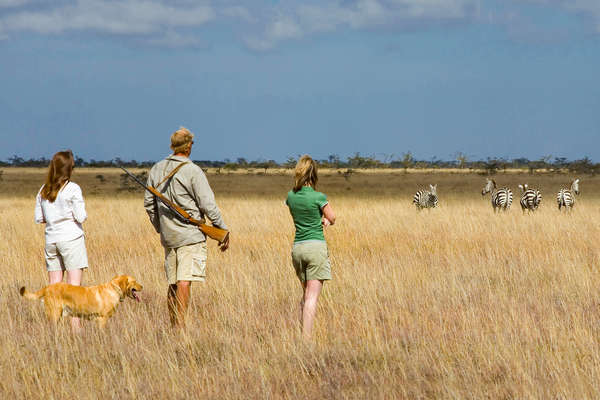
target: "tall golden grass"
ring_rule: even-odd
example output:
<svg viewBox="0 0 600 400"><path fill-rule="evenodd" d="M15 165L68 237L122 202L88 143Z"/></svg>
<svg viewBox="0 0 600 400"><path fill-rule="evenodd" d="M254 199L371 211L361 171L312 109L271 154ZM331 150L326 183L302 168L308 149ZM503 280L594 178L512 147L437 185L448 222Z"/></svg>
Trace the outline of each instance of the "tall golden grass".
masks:
<svg viewBox="0 0 600 400"><path fill-rule="evenodd" d="M599 266L600 200L581 197L570 215L559 213L549 192L538 213L523 216L516 201L510 213L494 215L489 200L478 195L479 185L471 193L440 197L440 208L417 213L407 197L330 196L339 222L327 230L334 279L326 284L319 305L313 344L302 343L296 314L301 292L289 259L294 228L281 196L216 196L232 232L232 247L223 255L210 243L207 283L193 285L187 333L172 332L168 325L162 248L145 215L140 196L118 198L86 197L89 219L84 225L90 264L83 281L88 285L104 282L121 273L133 274L144 286L141 303L124 301L103 331L86 321L83 336L73 336L64 321L56 330L45 320L41 304L22 299L17 293L20 286L36 289L47 283L43 257L43 227L33 225L33 198L3 196L0 200L2 275L0 298L0 398L438 398L600 398L600 271Z"/></svg>

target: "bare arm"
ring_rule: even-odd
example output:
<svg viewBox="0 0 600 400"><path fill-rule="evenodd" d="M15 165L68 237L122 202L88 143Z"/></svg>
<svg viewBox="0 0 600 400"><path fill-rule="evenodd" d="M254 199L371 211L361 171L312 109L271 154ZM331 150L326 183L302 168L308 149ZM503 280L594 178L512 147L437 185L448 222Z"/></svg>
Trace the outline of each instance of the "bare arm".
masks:
<svg viewBox="0 0 600 400"><path fill-rule="evenodd" d="M334 212L329 202L321 209L322 211L323 217L323 221L322 221L324 226L334 225L336 220L336 217Z"/></svg>

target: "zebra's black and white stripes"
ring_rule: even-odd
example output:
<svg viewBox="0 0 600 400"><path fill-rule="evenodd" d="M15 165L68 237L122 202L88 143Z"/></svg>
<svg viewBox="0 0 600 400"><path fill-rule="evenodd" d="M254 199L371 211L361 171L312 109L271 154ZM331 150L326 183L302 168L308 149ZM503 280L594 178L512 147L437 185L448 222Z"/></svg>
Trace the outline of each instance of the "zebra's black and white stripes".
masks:
<svg viewBox="0 0 600 400"><path fill-rule="evenodd" d="M512 203L513 198L513 194L511 189L505 187L503 188L497 189L496 181L488 179L487 180L486 184L482 191L482 195L484 195L491 192L491 201L494 211L495 212L499 210L507 211L510 207Z"/></svg>
<svg viewBox="0 0 600 400"><path fill-rule="evenodd" d="M419 211L424 208L435 208L438 203L437 188L437 184L435 185L429 185L430 190L421 190L417 191L413 198L413 202Z"/></svg>
<svg viewBox="0 0 600 400"><path fill-rule="evenodd" d="M529 188L527 184L518 185L522 192L520 203L523 212L528 211L535 211L539 206L542 200L542 196L539 190L535 189Z"/></svg>
<svg viewBox="0 0 600 400"><path fill-rule="evenodd" d="M579 195L579 179L575 179L571 184L570 189L562 188L558 193L557 198L558 208L560 211L563 207L568 210L572 209L575 203L575 199L574 195Z"/></svg>
<svg viewBox="0 0 600 400"><path fill-rule="evenodd" d="M509 211L513 200L513 193L511 189L507 187L498 188L496 182L491 179L486 179L486 183L481 192L483 196L491 192L491 202L494 212L503 211ZM523 214L527 211L531 212L539 210L542 200L542 195L540 190L536 188L530 188L527 183L517 185L521 191L519 201ZM419 211L425 208L429 209L437 207L438 203L437 185L429 185L430 190L418 190L413 197L413 203ZM579 195L579 179L575 179L571 183L570 189L564 188L559 191L557 196L557 200L559 211L563 208L569 210L574 206L575 200L575 195Z"/></svg>

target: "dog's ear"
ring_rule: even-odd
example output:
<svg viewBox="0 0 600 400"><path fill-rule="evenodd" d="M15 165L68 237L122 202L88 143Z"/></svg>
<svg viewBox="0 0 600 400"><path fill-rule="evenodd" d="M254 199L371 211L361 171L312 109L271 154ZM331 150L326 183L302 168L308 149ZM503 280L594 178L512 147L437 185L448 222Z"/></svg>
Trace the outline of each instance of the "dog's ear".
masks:
<svg viewBox="0 0 600 400"><path fill-rule="evenodd" d="M133 288L137 285L137 281L132 276L128 275L124 276L126 277L127 287L128 289Z"/></svg>
<svg viewBox="0 0 600 400"><path fill-rule="evenodd" d="M126 290L127 288L127 277L123 275L118 275L120 276L116 276L113 280L117 286L118 285L122 290Z"/></svg>

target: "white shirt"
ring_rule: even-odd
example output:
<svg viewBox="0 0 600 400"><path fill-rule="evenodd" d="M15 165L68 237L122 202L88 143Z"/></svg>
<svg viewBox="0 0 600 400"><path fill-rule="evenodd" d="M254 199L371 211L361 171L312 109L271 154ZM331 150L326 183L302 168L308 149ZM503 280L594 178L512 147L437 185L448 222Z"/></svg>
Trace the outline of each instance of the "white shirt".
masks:
<svg viewBox="0 0 600 400"><path fill-rule="evenodd" d="M86 220L87 216L81 189L77 184L69 181L61 189L53 203L41 197L41 188L36 198L35 215L35 223L46 223L45 233L46 239L46 243L53 243L72 240L78 238L84 234L81 224Z"/></svg>

